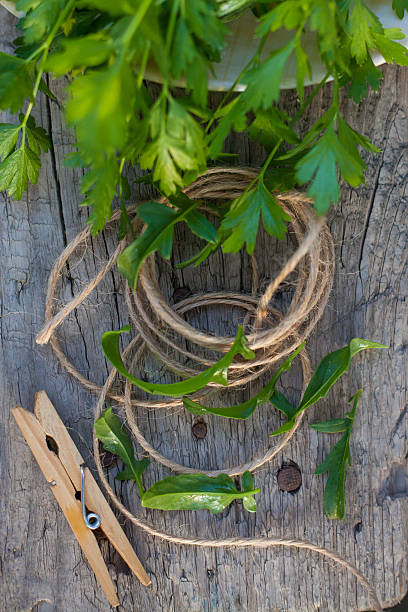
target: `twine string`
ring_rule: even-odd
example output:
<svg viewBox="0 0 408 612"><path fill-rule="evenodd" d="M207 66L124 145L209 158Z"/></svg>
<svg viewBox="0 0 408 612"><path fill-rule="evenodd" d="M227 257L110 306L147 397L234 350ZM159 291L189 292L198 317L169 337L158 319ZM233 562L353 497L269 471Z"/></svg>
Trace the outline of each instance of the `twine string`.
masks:
<svg viewBox="0 0 408 612"><path fill-rule="evenodd" d="M322 218L316 218L309 201L302 193L290 192L276 196L281 206L291 217L290 236L297 247L277 276L269 282L263 294L259 296L259 275L256 259L251 256L252 276L252 295L223 292L204 293L192 296L170 306L160 291L153 254L141 266L138 284L134 292L125 284L125 296L130 318L137 332L123 353L123 360L130 359L132 369L148 349L172 371L182 376L194 376L218 360L181 348L180 338L203 349L226 353L235 339L206 333L191 326L181 315L195 308L216 305L238 306L246 312L244 323L249 346L255 353L255 358L249 362L235 360L229 369L229 387L241 386L255 379L292 352L309 336L322 314L331 290L334 274L334 253L332 237ZM277 445L243 464L225 469L205 471L179 464L163 456L144 437L137 423L135 408L171 409L182 406L182 400L177 398L147 400L132 396L132 387L127 380L123 394L112 389L118 372L113 368L102 387L82 375L67 357L58 342L56 331L70 313L82 303L112 269L127 243L126 238L121 241L110 258L86 287L54 315L55 297L60 276L69 258L91 236L88 226L71 241L54 263L48 282L45 312L45 323L36 340L40 344L49 343L64 369L98 397L94 420L101 416L106 400L112 400L123 406L127 421L136 440L151 457L170 469L180 473L205 473L214 477L223 472L235 477L247 470L253 471L274 458L285 447L300 425L302 414L298 418L293 429L285 434ZM196 537L183 537L159 530L155 526L131 513L120 501L108 482L101 463L99 444L94 431L94 458L101 481L113 503L131 522L151 535L173 543L203 547L249 547L264 548L280 546L311 550L332 560L352 573L367 591L376 611L382 610L374 588L356 567L329 549L296 538L258 537L209 539ZM220 202L238 198L257 175L257 171L249 168L212 168L184 190L191 199ZM275 293L286 282L293 287L291 302L284 315L270 304ZM304 391L310 379L310 361L304 348L300 354ZM220 385L212 384L193 395L193 399L201 399L215 392ZM116 210L109 223L117 223L121 210ZM134 224L136 234L142 230L142 225L136 217ZM133 215L138 207L130 206L127 213ZM290 280L296 270L296 280Z"/></svg>

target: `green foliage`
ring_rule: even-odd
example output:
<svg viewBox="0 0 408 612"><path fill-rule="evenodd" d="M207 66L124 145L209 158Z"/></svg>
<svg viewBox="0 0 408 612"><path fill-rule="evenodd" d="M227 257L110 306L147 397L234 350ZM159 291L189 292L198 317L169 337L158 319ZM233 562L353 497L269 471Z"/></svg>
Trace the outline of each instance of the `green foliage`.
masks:
<svg viewBox="0 0 408 612"><path fill-rule="evenodd" d="M89 222L95 235L112 215L112 200L120 195L123 209L123 167L138 166L149 171L154 185L167 197L176 196L207 168L209 161L222 159L224 142L232 130L246 132L266 148L268 156L257 180L221 214L219 236L196 210L185 216L176 206L175 214L208 243L187 264L196 265L221 246L228 252L235 252L245 245L249 253L254 250L260 218L266 230L280 240L285 234L287 218L273 194L305 183L320 215L339 199L339 175L354 188L364 182L365 164L360 155L360 147L376 152L369 141L346 124L339 110L339 87L348 86L350 98L359 103L371 88L378 91L382 74L374 65L369 54L379 52L387 62L408 65L408 52L398 41L404 36L398 28L386 30L364 0L344 1L284 0L274 3L245 0L117 0L18 0L16 7L26 13L18 25L23 35L16 41L16 57L0 52L0 109L24 113L20 133L4 128L2 147L1 185L13 196L20 197L30 181L38 178L40 146L45 140L29 131L28 121L39 90L54 99L43 76L69 76L69 85L63 105L68 123L75 130L79 164L86 172L81 184L84 205L90 208ZM233 97L228 91L215 111L208 106L208 75L220 59L229 29L224 20L237 17L245 10L252 10L257 20L257 50L234 83L247 87ZM145 254L157 249L169 256L174 214L161 208L157 224L143 208L140 213L150 217L146 231L121 257L121 269L134 285ZM295 127L317 92L329 77L333 78L333 98L329 109L301 139ZM297 91L302 104L294 116L289 117L278 107L282 75L292 59L296 64ZM304 102L304 84L311 76L305 31L316 32L318 52L327 73L312 93ZM266 38L281 28L288 30L285 44L269 53L261 54ZM143 81L152 66L163 84L160 94L153 101ZM393 9L401 19L407 9L406 0L393 0ZM173 88L183 79L188 93L180 98ZM288 179L283 186L279 172L267 180L269 169L280 170ZM130 220L123 214L120 235L131 228ZM16 147L20 139L23 145L19 153Z"/></svg>
<svg viewBox="0 0 408 612"><path fill-rule="evenodd" d="M50 141L48 136L43 128L36 125L34 119L30 116L25 125L4 124L0 124L0 159L2 160L0 164L0 190L7 190L10 196L20 199L28 186L28 182L37 183L40 166L40 157L41 150L48 151L50 147ZM17 148L17 143L21 132L20 144ZM24 122L24 118L21 114L20 119Z"/></svg>
<svg viewBox="0 0 408 612"><path fill-rule="evenodd" d="M392 3L392 7L395 12L400 19L403 19L405 10L406 11L408 11L408 0L393 0Z"/></svg>
<svg viewBox="0 0 408 612"><path fill-rule="evenodd" d="M128 372L122 360L119 345L119 339L122 332L129 332L131 327L127 326L117 331L110 331L103 334L101 342L104 353L107 358L118 371L135 385L147 392L153 394L167 395L173 397L181 397L195 392L201 389L211 382L227 386L228 382L227 374L234 357L238 354L242 355L245 359L254 359L254 352L247 347L247 340L240 325L235 339L229 351L217 362L212 366L201 373L188 379L178 383L163 384L149 383L138 379Z"/></svg>
<svg viewBox="0 0 408 612"><path fill-rule="evenodd" d="M265 110L271 107L273 103L278 100L280 93L280 82L285 65L295 46L295 40L293 40L281 49L272 52L267 60L247 72L243 80L247 87L242 96L243 105L248 109L257 110L262 107Z"/></svg>
<svg viewBox="0 0 408 612"><path fill-rule="evenodd" d="M117 479L122 480L134 479L137 482L141 495L143 495L143 486L141 478L143 473L149 464L149 460L145 458L139 462L135 458L132 443L120 420L113 414L112 408L108 408L105 412L95 423L95 432L97 437L101 442L105 450L119 457L125 465L125 469L116 476Z"/></svg>
<svg viewBox="0 0 408 612"><path fill-rule="evenodd" d="M253 496L261 490L254 488L254 479L250 472L245 472L242 477L242 490L238 490L233 480L225 473L213 478L203 474L181 475L164 478L145 491L143 486L142 475L150 463L147 457L139 461L135 459L132 442L119 419L112 413L112 408L108 408L105 412L95 423L95 434L102 444L104 449L119 457L126 467L115 477L120 480L136 480L139 489L141 501L144 507L164 510L197 510L206 509L215 514L221 511L237 499L242 499L245 508L250 512L256 512L256 502Z"/></svg>
<svg viewBox="0 0 408 612"><path fill-rule="evenodd" d="M288 418L287 422L270 435L275 436L290 430L295 424L296 419L302 412L316 403L319 399L324 398L335 383L349 368L351 364L351 358L361 351L372 348L389 348L384 345L371 341L358 338L353 338L348 345L325 356L319 364L308 385L299 406L296 408L285 399L283 395L276 392L271 396L271 402Z"/></svg>
<svg viewBox="0 0 408 612"><path fill-rule="evenodd" d="M244 192L242 196L234 200L229 210L224 217L220 227L221 232L229 235L222 243L224 252L238 252L246 241L246 248L249 254L254 252L260 217L262 216L263 224L268 233L282 240L287 230L285 222L290 221L290 216L284 212L278 201L267 188L261 178L252 190Z"/></svg>
<svg viewBox="0 0 408 612"><path fill-rule="evenodd" d="M289 370L294 360L304 346L304 342L290 355L260 392L245 402L234 406L217 408L205 406L187 397L183 398L184 407L190 412L197 415L210 414L228 418L243 419L249 418L258 406L269 401L281 412L287 417L287 422L270 435L275 436L291 430L294 426L297 418L302 412L313 405L320 399L326 396L328 392L339 378L349 369L352 357L361 351L370 348L387 348L387 346L354 337L347 346L331 353L323 358L312 377L301 401L297 408L289 402L283 394L275 389L277 383L282 373Z"/></svg>
<svg viewBox="0 0 408 612"><path fill-rule="evenodd" d="M168 477L156 483L145 492L142 498L142 506L162 510L195 510L208 509L213 515L220 512L237 499L243 499L245 508L251 512L256 512L256 502L253 497L260 489L254 489L252 475L247 471L243 476L242 481L243 490L239 492L234 482L227 474L221 474L216 477L211 477L204 474L184 474Z"/></svg>
<svg viewBox="0 0 408 612"><path fill-rule="evenodd" d="M23 59L11 56L0 51L0 109L5 110L9 109L13 113L19 110L23 105L26 99L31 99L32 89L31 66Z"/></svg>
<svg viewBox="0 0 408 612"><path fill-rule="evenodd" d="M118 258L118 269L128 280L132 287L136 288L139 270L141 265L148 255L157 250L161 253L164 258L169 258L172 250L174 224L184 220L193 233L213 244L217 243L217 234L215 229L207 219L195 209L200 205L200 201L193 201L186 197L170 198L175 208L155 202L147 202L138 206L137 214L146 225L145 229L136 240L129 245Z"/></svg>
<svg viewBox="0 0 408 612"><path fill-rule="evenodd" d="M25 12L26 16L21 19L21 24L24 34L25 44L31 44L40 41L51 31L57 20L60 12L66 3L64 0L49 0L45 1L39 0L18 0L16 5L17 10Z"/></svg>
<svg viewBox="0 0 408 612"><path fill-rule="evenodd" d="M315 474L329 473L324 492L324 509L328 518L332 519L337 518L341 520L345 517L345 483L347 463L351 466L350 451L349 443L355 416L357 404L363 390L359 390L348 402L353 402L353 407L351 411L346 413L345 419L335 419L324 422L309 425L317 431L325 433L344 433L342 437L333 447L330 452L321 464L315 469Z"/></svg>
<svg viewBox="0 0 408 612"><path fill-rule="evenodd" d="M195 119L189 114L185 108L169 96L167 102L159 100L153 108L149 120L149 135L151 140L145 148L139 160L141 167L145 169L153 169L153 178L165 194L172 194L176 192L178 187L184 186L183 172L189 172L189 179L195 178L199 172L204 171L206 163L206 149L201 128Z"/></svg>
<svg viewBox="0 0 408 612"><path fill-rule="evenodd" d="M304 347L305 343L302 343L280 367L272 378L260 392L247 401L235 406L223 408L213 408L207 407L186 397L183 398L183 403L185 408L192 413L200 415L205 414L211 414L229 418L241 419L241 420L249 418L258 406L270 400L275 391L275 387L282 373L289 370L294 359Z"/></svg>

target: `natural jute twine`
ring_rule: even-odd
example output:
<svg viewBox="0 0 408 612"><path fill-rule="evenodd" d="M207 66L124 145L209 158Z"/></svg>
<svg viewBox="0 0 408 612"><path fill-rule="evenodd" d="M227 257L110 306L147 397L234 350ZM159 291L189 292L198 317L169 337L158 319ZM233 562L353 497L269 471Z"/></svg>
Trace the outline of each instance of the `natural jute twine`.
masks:
<svg viewBox="0 0 408 612"><path fill-rule="evenodd" d="M160 291L157 280L154 256L150 256L142 266L136 291L132 292L126 284L125 294L131 320L138 333L123 352L123 360L132 354L131 367L138 361L147 347L172 371L184 377L195 375L216 361L180 348L179 336L199 347L225 353L231 346L234 338L211 335L195 329L182 318L183 314L195 308L216 304L238 306L247 312L244 323L249 347L255 351L255 359L248 362L235 361L229 369L229 386L241 386L256 378L294 350L308 337L322 314L331 290L334 273L333 243L329 230L322 219L317 219L307 198L299 193L291 192L276 196L282 207L291 216L290 235L298 246L278 275L267 287L262 295L258 296L258 280L256 260L251 258L253 277L252 295L220 292L195 295L170 306ZM253 471L276 456L293 436L301 421L299 417L294 428L283 437L278 445L243 465L215 471L204 471L181 465L165 457L155 450L142 434L137 424L134 409L140 407L167 409L182 406L181 399L147 400L131 397L131 384L126 382L124 395L111 390L118 371L113 369L102 388L82 375L66 357L55 335L55 330L74 309L80 305L113 267L127 243L126 238L120 242L114 253L91 282L57 313L53 313L58 280L69 258L90 236L90 228L86 227L64 250L54 264L49 277L45 311L45 325L37 337L38 344L50 343L62 366L89 390L99 395L95 413L95 420L100 417L107 399L123 404L129 425L138 443L155 459L167 467L180 473L206 473L212 476L225 472L234 477L248 470ZM158 530L150 523L134 515L124 507L107 481L102 467L98 440L94 433L94 457L100 478L113 503L130 521L150 534L174 543L206 547L250 547L265 548L280 546L308 549L331 559L352 573L369 594L375 610L382 610L374 589L357 568L333 551L298 539L273 537L208 539L195 537L182 537ZM191 198L206 201L226 201L239 197L257 175L256 170L245 168L214 168L199 178L184 191ZM294 288L291 304L284 315L269 304L276 291L295 270L297 275L295 281L290 281ZM303 376L303 390L310 379L310 363L304 348L300 354ZM218 385L213 384L193 396L199 399L213 392ZM136 216L133 229L137 233L143 229ZM117 222L121 213L118 209L112 216L111 223ZM137 206L128 207L129 215L135 214ZM183 359L175 359L177 352ZM184 365L187 357L190 365Z"/></svg>

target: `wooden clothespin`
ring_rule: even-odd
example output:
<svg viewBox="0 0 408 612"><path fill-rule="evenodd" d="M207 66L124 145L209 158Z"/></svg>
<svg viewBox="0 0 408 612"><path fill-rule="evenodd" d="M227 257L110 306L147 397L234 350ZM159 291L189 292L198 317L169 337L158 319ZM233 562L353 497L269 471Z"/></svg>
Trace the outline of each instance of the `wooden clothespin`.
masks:
<svg viewBox="0 0 408 612"><path fill-rule="evenodd" d="M114 607L119 605L116 590L108 571L93 531L98 525L144 586L148 586L151 582L109 505L88 468L84 467L84 461L53 405L44 391L40 391L35 398L34 414L20 407L13 408L12 413L57 500L110 603Z"/></svg>

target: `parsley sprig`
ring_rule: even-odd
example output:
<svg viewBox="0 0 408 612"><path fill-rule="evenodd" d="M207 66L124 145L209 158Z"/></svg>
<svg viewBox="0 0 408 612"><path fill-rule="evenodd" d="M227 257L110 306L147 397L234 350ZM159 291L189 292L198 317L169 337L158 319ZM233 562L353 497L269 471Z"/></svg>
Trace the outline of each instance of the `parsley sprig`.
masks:
<svg viewBox="0 0 408 612"><path fill-rule="evenodd" d="M66 164L85 169L80 188L85 200L81 203L91 209L89 221L95 234L102 229L112 213L112 204L117 196L123 211L120 234L134 232L124 204L131 191L123 174L132 165L149 171L146 177L166 198L177 198L185 186L223 156L224 141L232 130L246 133L265 147L267 157L259 175L242 195L221 210L218 229L207 227L202 238L207 242L200 253L188 263L197 264L221 246L225 252L236 252L245 245L248 252L253 252L260 223L279 240L284 237L288 220L273 193L305 185L319 215L339 199L339 176L354 188L364 182L365 164L359 151L378 152L365 136L358 133L343 118L338 98L343 87L355 102L361 102L370 88L378 90L382 76L370 55L380 53L388 63L408 65L408 52L398 41L404 36L399 29L386 29L364 0L282 0L275 2L240 0L120 0L18 0L15 8L26 13L18 24L23 36L16 40L16 56L0 53L0 108L21 114L19 123L0 124L0 188L20 199L29 182L36 183L40 167L40 150L47 150L50 143L40 127L34 125L31 114L40 91L54 99L44 77L69 76L68 94L63 105L68 124L75 130L77 151L68 156ZM258 48L215 110L208 108L208 75L217 65L225 48L229 19L238 18L244 10L252 10L257 22ZM328 78L333 80L332 104L302 138L297 131L297 122ZM296 83L301 106L292 118L279 108L281 77L293 56L296 60ZM316 45L327 74L305 100L305 83L313 77L305 42L312 33L316 38ZM282 28L290 32L285 45L269 53L264 53L266 39ZM153 72L162 83L161 93L153 100L143 78ZM138 268L123 254L122 272L136 284ZM406 1L393 1L393 8L400 18L405 17ZM194 224L193 215L179 214L180 222ZM183 97L175 88L182 80L187 85ZM168 255L172 245L169 230L164 254ZM143 241L148 243L152 230L148 223ZM240 94L233 91L241 83L247 87ZM146 218L148 212L140 206L140 214Z"/></svg>

